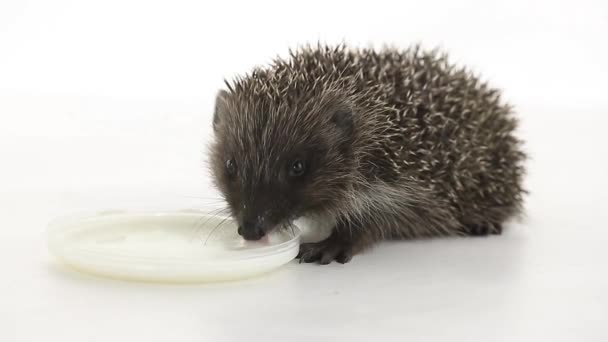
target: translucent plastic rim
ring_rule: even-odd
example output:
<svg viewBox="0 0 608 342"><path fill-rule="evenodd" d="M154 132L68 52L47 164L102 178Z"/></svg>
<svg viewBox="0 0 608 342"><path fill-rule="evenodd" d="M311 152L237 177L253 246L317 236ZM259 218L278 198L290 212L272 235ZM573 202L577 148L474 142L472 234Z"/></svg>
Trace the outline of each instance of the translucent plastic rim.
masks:
<svg viewBox="0 0 608 342"><path fill-rule="evenodd" d="M134 263L133 262L154 260L155 264L159 266L180 265L213 265L226 264L271 256L275 254L280 254L299 247L300 229L294 225L293 235L286 241L276 244L248 249L222 249L222 258L212 259L199 259L195 261L189 257L156 258L149 256L137 256L125 254L116 251L103 253L72 245L70 249L79 253L100 257L110 261ZM79 224L113 217L122 218L176 216L194 216L198 217L213 216L220 219L231 219L221 215L212 215L206 210L195 210L191 209L181 210L156 210L134 209L111 209L99 211L84 211L67 215L54 219L48 224L47 235L50 250L59 256L63 253L59 252L60 246L66 247L62 243L73 233L81 230Z"/></svg>

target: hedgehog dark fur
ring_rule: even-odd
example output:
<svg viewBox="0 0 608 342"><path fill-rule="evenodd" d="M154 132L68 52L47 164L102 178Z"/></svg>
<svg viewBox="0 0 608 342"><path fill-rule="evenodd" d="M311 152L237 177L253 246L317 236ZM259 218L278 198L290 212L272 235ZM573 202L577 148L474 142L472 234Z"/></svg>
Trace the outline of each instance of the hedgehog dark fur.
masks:
<svg viewBox="0 0 608 342"><path fill-rule="evenodd" d="M517 123L510 106L501 101L499 91L490 87L466 69L453 66L444 54L415 47L405 50L391 49L352 49L345 46L319 46L300 49L264 68L256 68L250 73L227 84L229 90L218 93L214 118L215 140L211 148L212 170L215 182L227 201L232 214L240 224L239 233L247 239L258 239L275 227L286 227L296 218L304 216L333 223L332 233L326 240L301 245L300 261L326 264L332 261L347 262L355 254L379 240L452 235L475 235L500 234L504 221L519 214L522 208L524 164L525 156L514 133Z"/></svg>

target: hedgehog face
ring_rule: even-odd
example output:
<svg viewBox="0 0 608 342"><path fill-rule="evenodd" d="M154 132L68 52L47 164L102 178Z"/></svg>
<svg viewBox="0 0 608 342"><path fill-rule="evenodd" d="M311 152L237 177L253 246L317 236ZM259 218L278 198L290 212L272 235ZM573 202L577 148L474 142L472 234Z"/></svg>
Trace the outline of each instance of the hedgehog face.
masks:
<svg viewBox="0 0 608 342"><path fill-rule="evenodd" d="M237 93L220 92L217 99L214 121L215 141L211 148L211 164L214 181L226 200L233 216L239 224L239 234L249 240L258 240L271 230L287 227L293 220L301 216L322 213L336 198L338 193L349 185L349 176L354 165L350 142L353 133L352 110L343 102L330 95L321 101L305 101L282 104L271 101L263 96L248 96Z"/></svg>

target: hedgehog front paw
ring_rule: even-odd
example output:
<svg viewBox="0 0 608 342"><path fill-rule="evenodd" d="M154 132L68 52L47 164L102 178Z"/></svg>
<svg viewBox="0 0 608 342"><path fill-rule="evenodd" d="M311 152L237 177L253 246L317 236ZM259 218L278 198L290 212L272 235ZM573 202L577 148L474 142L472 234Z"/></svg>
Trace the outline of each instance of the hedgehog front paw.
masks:
<svg viewBox="0 0 608 342"><path fill-rule="evenodd" d="M502 232L502 224L471 224L466 227L467 228L466 233L471 236L486 236L491 234L496 235L500 235Z"/></svg>
<svg viewBox="0 0 608 342"><path fill-rule="evenodd" d="M303 262L308 263L317 262L322 265L326 265L331 263L334 260L340 263L344 264L350 261L353 255L353 249L352 242L348 240L339 238L335 232L330 237L322 241L314 243L305 243L300 245L298 257L301 264Z"/></svg>

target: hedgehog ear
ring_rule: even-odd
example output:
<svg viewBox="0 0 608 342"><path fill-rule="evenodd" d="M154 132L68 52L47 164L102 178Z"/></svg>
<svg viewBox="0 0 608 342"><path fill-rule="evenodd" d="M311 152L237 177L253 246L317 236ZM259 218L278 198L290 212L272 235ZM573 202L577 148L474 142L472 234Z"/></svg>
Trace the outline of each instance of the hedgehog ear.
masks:
<svg viewBox="0 0 608 342"><path fill-rule="evenodd" d="M215 108L213 118L213 125L214 131L217 131L217 128L222 119L225 117L227 110L227 100L229 93L224 90L220 90L216 96L215 104Z"/></svg>
<svg viewBox="0 0 608 342"><path fill-rule="evenodd" d="M353 113L352 109L348 106L341 106L334 111L331 121L344 135L349 136L351 135L354 127L353 120Z"/></svg>

